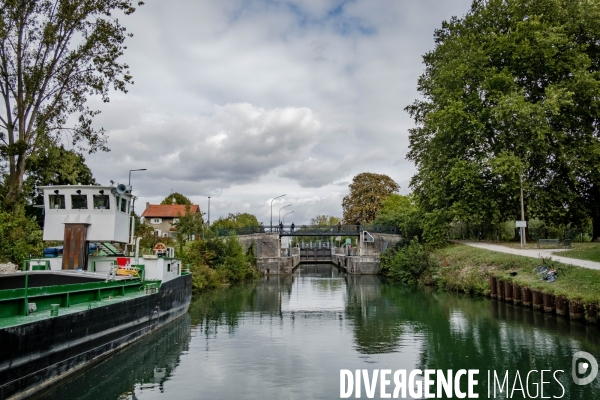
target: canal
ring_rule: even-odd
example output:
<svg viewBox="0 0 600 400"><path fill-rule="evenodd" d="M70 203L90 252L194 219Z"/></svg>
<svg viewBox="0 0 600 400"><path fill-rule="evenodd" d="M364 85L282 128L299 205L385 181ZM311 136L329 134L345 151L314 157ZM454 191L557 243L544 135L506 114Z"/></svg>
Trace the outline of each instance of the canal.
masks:
<svg viewBox="0 0 600 400"><path fill-rule="evenodd" d="M300 265L293 276L263 278L250 284L212 292L196 297L190 307L189 315L132 345L44 396L54 399L340 399L340 370L366 370L371 378L375 370L407 370L407 375L415 369L458 370L479 370L475 392L482 398L488 398L488 371L496 371L500 382L509 374L503 394L496 389L496 398L539 398L543 398L590 399L600 397L600 378L585 386L576 385L571 377L573 353L586 351L600 360L600 340L597 328L539 312L484 299L393 285L376 276L351 276L341 273L332 265ZM467 375L460 382L461 391L467 392ZM389 375L391 383L386 392L393 393L394 379ZM363 383L361 398L367 398ZM380 383L374 397L380 397Z"/></svg>

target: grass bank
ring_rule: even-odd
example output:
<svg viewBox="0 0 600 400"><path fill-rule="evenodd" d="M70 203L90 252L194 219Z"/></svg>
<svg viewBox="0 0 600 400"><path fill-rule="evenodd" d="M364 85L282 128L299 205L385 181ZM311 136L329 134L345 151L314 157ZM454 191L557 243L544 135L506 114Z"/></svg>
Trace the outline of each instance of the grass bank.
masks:
<svg viewBox="0 0 600 400"><path fill-rule="evenodd" d="M582 303L600 304L600 271L574 266L570 266L554 261L545 264L564 270L555 282L549 283L540 279L532 269L542 264L542 260L491 251L458 244L450 244L442 248L435 250L433 254L438 263L438 267L431 269L430 274L426 279L434 282L439 287L446 290L482 295L489 295L489 277L494 276L532 289L541 291ZM517 272L516 276L511 276L509 272Z"/></svg>

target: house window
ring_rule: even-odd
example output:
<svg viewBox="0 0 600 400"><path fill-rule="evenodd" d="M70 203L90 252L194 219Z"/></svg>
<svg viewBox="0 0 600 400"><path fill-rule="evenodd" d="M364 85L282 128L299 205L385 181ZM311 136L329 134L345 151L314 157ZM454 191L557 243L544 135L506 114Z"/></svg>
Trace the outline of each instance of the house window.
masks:
<svg viewBox="0 0 600 400"><path fill-rule="evenodd" d="M71 195L71 201L72 209L87 209L87 195L83 195L77 194L75 195Z"/></svg>
<svg viewBox="0 0 600 400"><path fill-rule="evenodd" d="M169 236L168 232L164 232L163 235L163 237L168 237Z"/></svg>
<svg viewBox="0 0 600 400"><path fill-rule="evenodd" d="M63 195L49 195L49 208L52 209L65 209L65 196Z"/></svg>
<svg viewBox="0 0 600 400"><path fill-rule="evenodd" d="M159 230L155 230L154 233L154 235L160 237L161 235L161 231Z"/></svg>
<svg viewBox="0 0 600 400"><path fill-rule="evenodd" d="M172 224L177 224L179 220L179 218L173 218Z"/></svg>
<svg viewBox="0 0 600 400"><path fill-rule="evenodd" d="M93 201L94 209L110 209L110 200L109 195L93 195Z"/></svg>
<svg viewBox="0 0 600 400"><path fill-rule="evenodd" d="M162 221L162 219L160 218L153 218L150 220L151 224L160 224Z"/></svg>
<svg viewBox="0 0 600 400"><path fill-rule="evenodd" d="M167 265L167 272L170 272L171 270L171 265L169 262Z"/></svg>
<svg viewBox="0 0 600 400"><path fill-rule="evenodd" d="M126 198L122 197L120 200L121 204L120 205L120 211L126 213L127 211L127 204L128 202Z"/></svg>

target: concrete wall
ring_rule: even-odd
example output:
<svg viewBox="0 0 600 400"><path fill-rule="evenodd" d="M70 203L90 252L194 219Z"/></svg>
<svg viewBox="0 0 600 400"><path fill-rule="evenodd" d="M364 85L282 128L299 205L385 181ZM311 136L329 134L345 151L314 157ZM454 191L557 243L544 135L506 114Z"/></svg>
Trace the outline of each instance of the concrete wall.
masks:
<svg viewBox="0 0 600 400"><path fill-rule="evenodd" d="M345 268L347 273L355 275L375 275L379 273L380 263L380 256L347 256L336 254L332 256L332 261L334 264Z"/></svg>
<svg viewBox="0 0 600 400"><path fill-rule="evenodd" d="M279 257L279 235L276 233L265 233L263 234L241 235L240 234L239 239L241 246L246 250L252 245L254 245L254 253L257 258L266 257Z"/></svg>
<svg viewBox="0 0 600 400"><path fill-rule="evenodd" d="M373 255L378 256L382 253L384 246L384 242L387 242L387 248L391 248L395 246L399 241L403 239L400 235L391 234L371 233L369 232L374 239L374 242L360 242L360 256L371 256Z"/></svg>
<svg viewBox="0 0 600 400"><path fill-rule="evenodd" d="M294 268L299 265L300 261L300 255L294 255L290 257L263 257L257 258L257 266L259 270L262 274L274 275L281 274L291 274Z"/></svg>

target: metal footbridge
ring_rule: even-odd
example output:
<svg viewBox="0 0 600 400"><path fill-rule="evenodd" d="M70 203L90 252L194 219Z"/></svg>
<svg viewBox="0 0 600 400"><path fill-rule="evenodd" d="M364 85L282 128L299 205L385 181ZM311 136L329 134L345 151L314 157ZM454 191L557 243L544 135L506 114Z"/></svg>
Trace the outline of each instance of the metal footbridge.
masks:
<svg viewBox="0 0 600 400"><path fill-rule="evenodd" d="M307 237L314 236L318 237L327 236L360 236L360 232L367 231L372 233L389 234L400 234L395 226L367 225L297 225L293 227L290 225L285 225L281 227L277 226L270 227L258 226L246 227L234 229L218 230L219 236L227 236L232 232L238 235L265 234L276 233L280 236L303 236Z"/></svg>

